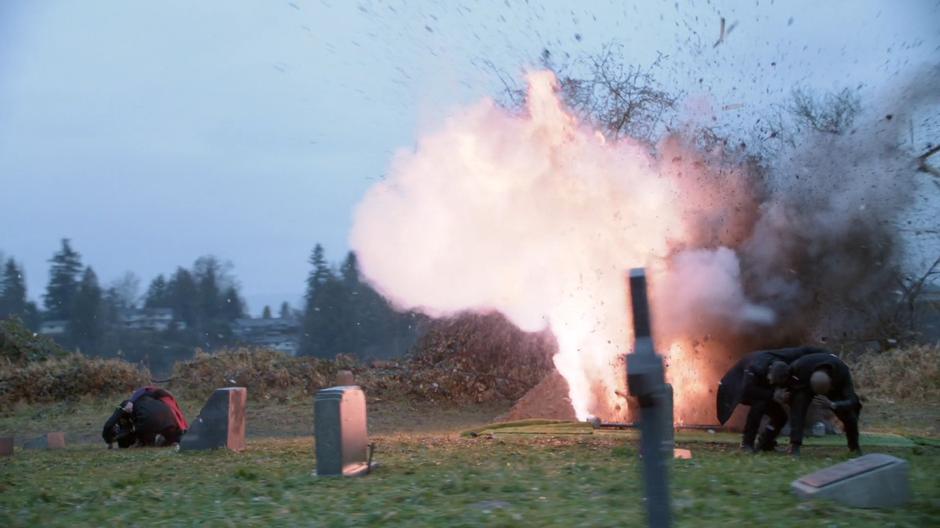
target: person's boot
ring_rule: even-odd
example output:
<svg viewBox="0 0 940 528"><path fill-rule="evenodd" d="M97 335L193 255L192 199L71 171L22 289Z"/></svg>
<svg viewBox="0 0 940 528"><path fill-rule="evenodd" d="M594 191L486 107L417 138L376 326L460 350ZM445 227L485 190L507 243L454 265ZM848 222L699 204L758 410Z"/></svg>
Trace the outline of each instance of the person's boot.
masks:
<svg viewBox="0 0 940 528"><path fill-rule="evenodd" d="M772 452L776 450L777 444L776 439L772 435L773 429L768 427L768 429L760 433L757 438L756 447L756 451Z"/></svg>

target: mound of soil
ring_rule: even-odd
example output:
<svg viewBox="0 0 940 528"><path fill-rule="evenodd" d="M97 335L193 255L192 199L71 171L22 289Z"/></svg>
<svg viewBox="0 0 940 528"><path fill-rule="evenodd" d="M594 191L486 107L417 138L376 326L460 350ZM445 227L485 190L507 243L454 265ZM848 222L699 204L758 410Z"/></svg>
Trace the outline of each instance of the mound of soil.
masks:
<svg viewBox="0 0 940 528"><path fill-rule="evenodd" d="M577 420L568 395L568 384L558 371L554 369L516 402L514 406L504 415L497 417L496 421L512 421L535 418L565 420Z"/></svg>

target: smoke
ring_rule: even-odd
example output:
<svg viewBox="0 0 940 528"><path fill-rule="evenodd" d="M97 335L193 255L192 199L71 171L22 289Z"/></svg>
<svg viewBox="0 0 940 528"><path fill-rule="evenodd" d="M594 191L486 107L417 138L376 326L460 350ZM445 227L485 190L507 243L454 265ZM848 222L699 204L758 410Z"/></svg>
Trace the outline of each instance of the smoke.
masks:
<svg viewBox="0 0 940 528"><path fill-rule="evenodd" d="M550 329L559 343L554 365L568 382L570 399L578 417L628 418L622 358L631 342L624 271L642 265L651 270L651 298L657 342L669 362L667 374L675 387L678 421L712 421L715 382L729 361L753 345L804 338L834 306L875 299L894 268L894 233L890 223L908 198L911 186L889 134L882 129L859 129L856 134L807 141L776 166L764 168L714 152L705 152L673 136L654 149L629 139L612 142L580 122L558 99L554 75L546 71L530 73L526 111L515 114L486 99L452 116L437 130L422 137L415 149L395 154L387 179L371 187L356 210L351 240L366 278L398 307L441 317L467 311L498 311L526 332Z"/></svg>

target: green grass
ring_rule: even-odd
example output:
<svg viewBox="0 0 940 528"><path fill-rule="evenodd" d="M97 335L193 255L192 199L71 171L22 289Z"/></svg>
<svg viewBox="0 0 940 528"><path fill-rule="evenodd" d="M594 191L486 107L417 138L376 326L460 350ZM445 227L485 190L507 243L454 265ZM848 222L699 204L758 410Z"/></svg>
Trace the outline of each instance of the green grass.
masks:
<svg viewBox="0 0 940 528"><path fill-rule="evenodd" d="M109 450L97 445L80 445L56 452L19 451L0 463L0 526L162 525L263 526L618 526L641 523L643 515L636 441L603 435L522 436L462 438L454 434L408 435L376 436L378 471L364 478L319 478L314 476L313 440L309 437L252 440L247 451L238 454L223 451L179 453L171 450ZM897 510L854 510L831 504L799 502L789 490L789 483L798 476L848 458L843 447L805 447L803 457L795 460L783 455L742 455L727 443L679 445L692 448L694 459L673 461L672 503L679 526L712 526L762 524L773 526L928 526L940 516L940 449L928 446L878 449L910 460L914 501Z"/></svg>
<svg viewBox="0 0 940 528"><path fill-rule="evenodd" d="M369 406L369 421L380 469L365 478L315 478L310 404L248 404L248 450L239 454L223 451L190 453L159 449L107 450L97 436L114 403L106 401L85 402L22 406L0 411L0 436L16 430L18 446L28 436L51 430L65 430L71 446L61 451L17 451L13 457L0 459L0 526L422 526L609 526L642 525L644 518L636 431L595 432L587 425L550 421L530 421L494 427L487 423L506 409L498 406L459 407L399 402L372 402ZM799 460L780 454L745 455L737 452L738 435L680 430L676 446L692 449L694 459L673 461L671 490L677 526L928 526L940 519L940 442L936 435L871 435L861 439L867 452L886 452L910 461L914 500L906 506L895 510L857 510L820 502L800 502L788 488L796 477L849 458L841 437L810 440ZM199 403L183 401L188 416L194 419ZM477 437L459 436L465 430L477 431Z"/></svg>

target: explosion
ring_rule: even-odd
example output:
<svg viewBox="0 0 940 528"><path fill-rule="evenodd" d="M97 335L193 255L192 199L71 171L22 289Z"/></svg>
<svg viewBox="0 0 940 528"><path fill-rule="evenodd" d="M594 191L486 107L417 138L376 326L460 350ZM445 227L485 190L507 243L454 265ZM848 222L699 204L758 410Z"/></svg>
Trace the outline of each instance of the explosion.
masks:
<svg viewBox="0 0 940 528"><path fill-rule="evenodd" d="M452 116L439 129L421 138L415 150L396 153L387 178L370 189L356 210L351 240L366 278L400 309L416 309L432 316L448 316L467 311L500 312L522 330L534 332L549 328L559 342L554 364L567 381L571 403L579 420L593 416L612 421L630 420L623 357L632 342L625 273L631 267L646 266L650 280L654 338L667 363L667 377L674 387L677 422L710 423L714 421L714 386L724 369L750 345L804 326L780 323L780 315L798 311L801 239L790 236L787 203L769 199L747 163L729 164L716 154L704 153L672 136L655 148L631 139L611 141L576 118L558 98L555 75L545 70L528 74L527 108L516 114L487 99ZM827 258L826 250L813 248L812 259ZM861 270L851 270L846 280L856 280ZM824 278L825 270L810 270ZM742 259L756 263L742 267Z"/></svg>

